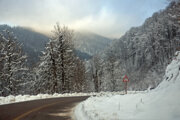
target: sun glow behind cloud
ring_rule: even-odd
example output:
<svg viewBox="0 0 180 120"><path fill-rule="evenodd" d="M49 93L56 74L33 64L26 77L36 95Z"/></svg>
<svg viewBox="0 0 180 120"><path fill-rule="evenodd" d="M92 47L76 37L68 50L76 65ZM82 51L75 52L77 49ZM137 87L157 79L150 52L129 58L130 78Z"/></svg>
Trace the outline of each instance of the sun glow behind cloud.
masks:
<svg viewBox="0 0 180 120"><path fill-rule="evenodd" d="M152 15L152 13L159 10L159 9L163 9L166 5L165 0L107 0L0 0L0 23L6 23L12 25L16 25L30 27L38 31L46 32L50 32L53 28L57 21L61 24L66 25L75 30L84 30L89 31L110 37L119 37L127 31L130 27L135 26L141 25L146 18ZM151 3L151 7L149 6Z"/></svg>

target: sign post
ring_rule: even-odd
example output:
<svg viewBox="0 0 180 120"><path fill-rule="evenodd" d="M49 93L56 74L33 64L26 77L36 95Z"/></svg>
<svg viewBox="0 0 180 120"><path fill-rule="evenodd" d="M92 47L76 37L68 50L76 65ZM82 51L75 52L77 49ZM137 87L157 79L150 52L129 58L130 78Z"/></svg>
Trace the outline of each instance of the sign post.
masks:
<svg viewBox="0 0 180 120"><path fill-rule="evenodd" d="M127 94L127 82L129 82L129 80L126 74L123 79L123 81L125 84L125 89L124 87L125 91L125 94Z"/></svg>

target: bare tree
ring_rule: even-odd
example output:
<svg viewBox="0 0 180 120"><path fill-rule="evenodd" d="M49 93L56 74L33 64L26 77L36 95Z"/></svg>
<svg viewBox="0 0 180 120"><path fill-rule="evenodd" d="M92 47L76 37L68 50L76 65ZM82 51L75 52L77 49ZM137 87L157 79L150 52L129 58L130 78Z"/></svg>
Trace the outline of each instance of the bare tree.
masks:
<svg viewBox="0 0 180 120"><path fill-rule="evenodd" d="M107 51L107 56L108 56L107 60L108 64L108 70L110 73L112 86L111 90L114 91L115 91L116 85L116 81L114 77L115 75L114 76L115 72L114 74L115 65L115 61L116 61L114 53L113 53L111 49L108 53Z"/></svg>
<svg viewBox="0 0 180 120"><path fill-rule="evenodd" d="M100 59L97 55L93 57L93 65L92 66L93 70L92 68L93 72L93 77L95 89L96 92L99 92L101 89L100 90L101 86L101 80L99 76L101 71L101 66Z"/></svg>

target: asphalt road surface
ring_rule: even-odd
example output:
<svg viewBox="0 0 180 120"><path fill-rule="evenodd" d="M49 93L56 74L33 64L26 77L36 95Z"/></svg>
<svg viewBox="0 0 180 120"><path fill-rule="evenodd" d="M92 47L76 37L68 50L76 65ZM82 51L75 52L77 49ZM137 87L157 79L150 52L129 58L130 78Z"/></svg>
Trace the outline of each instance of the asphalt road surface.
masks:
<svg viewBox="0 0 180 120"><path fill-rule="evenodd" d="M5 105L0 105L0 120L71 120L71 113L74 106L78 103L88 98L88 96L85 96L81 97L70 97L54 98L38 100L29 101L25 102L16 103Z"/></svg>

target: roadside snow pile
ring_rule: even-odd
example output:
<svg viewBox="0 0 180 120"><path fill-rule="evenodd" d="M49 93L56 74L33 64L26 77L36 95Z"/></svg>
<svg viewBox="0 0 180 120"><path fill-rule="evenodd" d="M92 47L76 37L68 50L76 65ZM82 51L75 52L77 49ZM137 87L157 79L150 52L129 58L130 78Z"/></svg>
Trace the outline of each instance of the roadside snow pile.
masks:
<svg viewBox="0 0 180 120"><path fill-rule="evenodd" d="M51 98L64 97L80 96L89 96L96 95L96 93L74 93L70 94L72 93L62 94L58 94L57 93L50 95L51 94L46 94L30 95L24 95L12 96L12 95L5 97L0 97L0 105L2 104L6 104L18 102L27 101L41 99Z"/></svg>
<svg viewBox="0 0 180 120"><path fill-rule="evenodd" d="M124 93L122 92L102 92L98 93L93 92L89 93L73 93L57 94L59 93L51 94L46 94L30 95L18 95L16 96L10 95L6 97L1 97L0 95L0 105L5 104L20 102L33 100L42 99L50 98L65 97L85 96L96 96L111 95L119 95ZM129 91L129 93L133 94L137 93L141 93L144 91Z"/></svg>
<svg viewBox="0 0 180 120"><path fill-rule="evenodd" d="M172 64L168 65L166 71L165 76L163 81L156 89L142 93L131 94L123 95L111 95L96 97L92 97L76 106L74 114L76 119L79 120L136 120L180 120L180 51L175 54L177 55L171 63Z"/></svg>

